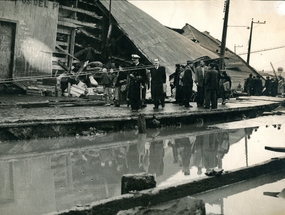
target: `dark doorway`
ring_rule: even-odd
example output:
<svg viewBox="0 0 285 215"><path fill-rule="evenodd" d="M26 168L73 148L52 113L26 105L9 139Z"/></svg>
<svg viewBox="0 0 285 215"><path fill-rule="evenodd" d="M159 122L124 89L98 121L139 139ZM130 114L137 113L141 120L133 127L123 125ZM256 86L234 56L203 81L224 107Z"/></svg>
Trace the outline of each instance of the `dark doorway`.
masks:
<svg viewBox="0 0 285 215"><path fill-rule="evenodd" d="M14 23L3 21L0 20L0 60L1 58L0 65L0 80L1 85L6 80L12 78L14 58L14 48L15 40L16 24Z"/></svg>

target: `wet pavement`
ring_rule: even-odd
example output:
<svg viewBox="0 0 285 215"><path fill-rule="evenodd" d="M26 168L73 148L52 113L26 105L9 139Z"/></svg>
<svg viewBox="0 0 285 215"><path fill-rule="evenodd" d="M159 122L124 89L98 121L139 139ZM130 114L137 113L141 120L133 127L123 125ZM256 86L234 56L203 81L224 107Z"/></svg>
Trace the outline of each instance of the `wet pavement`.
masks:
<svg viewBox="0 0 285 215"><path fill-rule="evenodd" d="M102 105L100 102L91 106L92 101L87 101L83 99L63 97L41 97L21 95L21 96L13 95L9 96L4 96L0 97L1 104L0 115L0 126L6 126L15 123L21 123L37 121L38 122L62 122L68 120L74 120L72 121L81 120L125 120L137 117L138 113L142 113L149 117L153 115L160 117L171 116L171 117L188 115L198 115L205 114L222 113L243 110L251 110L260 107L269 106L273 104L280 104L285 100L284 98L270 97L246 97L238 99L233 98L225 105L218 104L218 109L212 110L197 107L196 103L192 102L192 108L187 108L171 103L171 100L167 103L164 109L153 110L153 105L150 104L139 112L133 112L125 105L121 105L121 107L107 106ZM17 103L31 102L36 103L47 102L52 105L49 107L23 108ZM74 103L80 104L81 103L86 104L81 106L73 106ZM67 102L72 99L72 102Z"/></svg>

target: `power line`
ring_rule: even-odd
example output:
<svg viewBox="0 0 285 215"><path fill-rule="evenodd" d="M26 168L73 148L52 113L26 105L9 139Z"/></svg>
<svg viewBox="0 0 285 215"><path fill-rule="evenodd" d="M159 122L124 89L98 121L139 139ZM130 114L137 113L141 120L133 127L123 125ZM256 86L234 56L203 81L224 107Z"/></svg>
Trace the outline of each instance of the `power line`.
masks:
<svg viewBox="0 0 285 215"><path fill-rule="evenodd" d="M269 48L266 49L258 50L250 52L251 53L255 53L267 51L272 50L283 48L285 47L285 46L281 46L277 47ZM240 55L244 55L249 53L239 53L241 54L237 54Z"/></svg>

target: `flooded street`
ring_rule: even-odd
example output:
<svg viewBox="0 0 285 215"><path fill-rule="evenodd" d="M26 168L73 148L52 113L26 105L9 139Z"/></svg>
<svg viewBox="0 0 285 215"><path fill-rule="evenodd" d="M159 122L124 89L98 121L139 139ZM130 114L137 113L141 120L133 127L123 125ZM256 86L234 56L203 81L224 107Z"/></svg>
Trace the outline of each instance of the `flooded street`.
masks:
<svg viewBox="0 0 285 215"><path fill-rule="evenodd" d="M263 149L265 146L284 147L284 141L282 137L285 133L285 124L267 125L261 123L258 127L255 123L253 127L227 126L227 128L204 128L197 126L181 126L157 129L149 129L147 134L139 134L135 131L112 133L108 134L98 131L88 136L82 134L75 137L71 137L5 142L0 142L0 214L7 215L30 215L43 214L88 204L92 202L121 195L121 178L123 174L146 172L156 175L157 187L169 186L178 182L189 181L205 176L205 172L210 169L216 167L222 168L227 171L260 163L275 157L281 157L285 154ZM233 206L248 197L257 195L258 200L260 195L268 205L263 207L276 207L282 199L264 196L262 192L280 192L284 187L284 181L285 175L279 173L278 180L271 176L260 189L252 192L246 189L247 185L241 186L244 190L240 193L210 198L206 201L208 210L216 211L211 214L252 214L249 209L242 206ZM239 207L247 212L240 211L232 213L232 207Z"/></svg>
<svg viewBox="0 0 285 215"><path fill-rule="evenodd" d="M285 173L284 171L260 177L233 185L229 187L222 188L211 192L207 192L199 195L195 195L195 197L203 200L206 204L206 211L208 215L218 214L233 215L238 215L242 214L247 215L281 215L285 214Z"/></svg>

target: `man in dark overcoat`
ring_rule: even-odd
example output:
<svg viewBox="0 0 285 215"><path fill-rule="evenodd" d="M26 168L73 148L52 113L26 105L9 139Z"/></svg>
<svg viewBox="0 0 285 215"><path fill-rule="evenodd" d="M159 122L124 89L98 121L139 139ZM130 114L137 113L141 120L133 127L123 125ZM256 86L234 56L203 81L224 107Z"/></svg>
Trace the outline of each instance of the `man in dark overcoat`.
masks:
<svg viewBox="0 0 285 215"><path fill-rule="evenodd" d="M219 77L220 77L219 73L215 67L215 65L214 64L210 64L210 67L205 77L205 108L209 109L211 103L211 108L213 109L217 109L217 94L219 87Z"/></svg>
<svg viewBox="0 0 285 215"><path fill-rule="evenodd" d="M143 89L145 88L147 80L147 74L144 65L139 62L140 56L136 54L133 54L132 57L133 67L130 71L129 76L129 87L128 96L132 111L137 111L141 108L143 97Z"/></svg>
<svg viewBox="0 0 285 215"><path fill-rule="evenodd" d="M161 66L160 67L159 61L158 59L154 59L154 68L152 68L150 69L151 81L151 95L154 105L153 109L158 109L159 105L161 105L163 109L165 105L165 93L163 87L163 86L166 82L166 72L165 67Z"/></svg>
<svg viewBox="0 0 285 215"><path fill-rule="evenodd" d="M188 108L191 107L190 102L192 94L193 83L192 72L193 74L192 65L193 67L192 61L187 61L187 64L185 68L183 79L183 86L184 102L184 106Z"/></svg>
<svg viewBox="0 0 285 215"><path fill-rule="evenodd" d="M245 83L246 87L246 91L248 95L249 96L253 95L253 75L251 74L249 74L249 76L246 80L246 85Z"/></svg>

